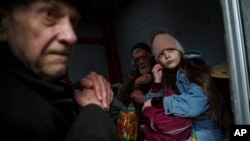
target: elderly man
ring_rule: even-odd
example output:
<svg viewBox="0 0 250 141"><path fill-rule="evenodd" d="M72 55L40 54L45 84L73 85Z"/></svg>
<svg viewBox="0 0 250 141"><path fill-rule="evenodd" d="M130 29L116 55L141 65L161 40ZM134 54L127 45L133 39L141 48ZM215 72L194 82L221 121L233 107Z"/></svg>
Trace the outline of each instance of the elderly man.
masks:
<svg viewBox="0 0 250 141"><path fill-rule="evenodd" d="M153 56L152 56L150 47L146 43L140 42L134 45L131 50L130 54L132 61L133 66L134 65L135 69L128 73L126 77L123 85L121 89L121 96L122 100L125 105L128 105L133 102L136 107L136 110L140 125L144 124L144 117L141 111L142 106L144 102L144 96L150 89L151 85L153 82L153 77L151 73L151 70L155 63ZM140 133L139 132L139 136L138 140L144 140Z"/></svg>
<svg viewBox="0 0 250 141"><path fill-rule="evenodd" d="M81 87L73 92L62 86L58 80L64 75L70 62L71 57L74 45L77 39L74 29L80 17L80 13L76 6L80 7L85 10L86 1L80 1L83 5L77 3L77 1L71 0L3 0L0 3L0 76L1 80L0 89L1 135L1 140L50 141L60 141L64 140L75 141L81 140L88 141L98 140L107 141L116 141L118 137L115 125L106 112L109 110L109 106L113 98L113 93L110 87L110 83L105 80L104 77L94 72L89 73L86 77L80 80ZM66 101L71 98L73 102Z"/></svg>

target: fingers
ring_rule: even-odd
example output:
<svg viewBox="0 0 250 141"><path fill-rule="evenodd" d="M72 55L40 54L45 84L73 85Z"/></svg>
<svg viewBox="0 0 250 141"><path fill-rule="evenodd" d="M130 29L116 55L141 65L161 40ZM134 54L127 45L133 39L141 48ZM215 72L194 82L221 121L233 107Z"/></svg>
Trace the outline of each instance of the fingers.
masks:
<svg viewBox="0 0 250 141"><path fill-rule="evenodd" d="M163 67L159 64L157 64L153 67L152 71L154 78L154 82L159 83L161 82L162 78L162 71Z"/></svg>
<svg viewBox="0 0 250 141"><path fill-rule="evenodd" d="M74 94L74 98L77 103L80 107L84 107L89 104L94 104L98 105L104 109L105 110L100 101L97 99L93 89L89 89L85 88L86 89L80 90L76 89Z"/></svg>
<svg viewBox="0 0 250 141"><path fill-rule="evenodd" d="M96 94L97 98L101 101L102 101L102 96L104 84L102 76L101 76L98 74L94 72L90 72L85 78L81 79L80 83L81 81L81 83L84 87L85 88L93 88Z"/></svg>
<svg viewBox="0 0 250 141"><path fill-rule="evenodd" d="M103 99L107 98L107 89L108 91L106 84L107 86L106 82L107 83L105 79L104 80L103 76L96 74L97 77L98 78L94 80L94 85L95 83L94 88L96 89L94 89L97 95L98 95L98 99L101 101L103 101Z"/></svg>
<svg viewBox="0 0 250 141"><path fill-rule="evenodd" d="M79 84L80 84L78 88L78 89L82 90L84 88L90 88L88 89L93 88L93 84L92 81L86 78L83 78L79 80Z"/></svg>
<svg viewBox="0 0 250 141"><path fill-rule="evenodd" d="M139 90L133 90L135 91L131 93L130 98L133 99L134 102L142 104L144 101L144 94Z"/></svg>
<svg viewBox="0 0 250 141"><path fill-rule="evenodd" d="M144 84L150 82L152 78L151 74L143 74L143 75L137 78L138 80L139 85L140 84Z"/></svg>
<svg viewBox="0 0 250 141"><path fill-rule="evenodd" d="M146 79L146 82L149 83L153 78L154 77L150 74L145 74L146 76L145 75Z"/></svg>
<svg viewBox="0 0 250 141"><path fill-rule="evenodd" d="M101 75L100 75L95 72L90 72L85 78L81 79L80 83L82 84L84 88L90 88L94 89L95 94L99 101L101 101L103 106L106 110L109 110L109 107L112 102L113 98L113 91L112 91L110 83Z"/></svg>
<svg viewBox="0 0 250 141"><path fill-rule="evenodd" d="M109 110L109 106L111 102L111 99L113 95L113 93L111 89L110 83L107 81L106 80L103 76L99 75L98 78L99 85L98 83L98 85L94 85L95 91L97 95L98 93L98 98L101 102L102 100L102 103L105 109L108 110Z"/></svg>
<svg viewBox="0 0 250 141"><path fill-rule="evenodd" d="M111 102L112 104L114 93L113 95L113 91L112 91L110 83L104 79L103 82L104 84L102 88L103 89L102 96L102 102L104 107L108 112Z"/></svg>
<svg viewBox="0 0 250 141"><path fill-rule="evenodd" d="M160 64L156 64L156 66L155 64L152 70L153 73L163 69L163 68Z"/></svg>

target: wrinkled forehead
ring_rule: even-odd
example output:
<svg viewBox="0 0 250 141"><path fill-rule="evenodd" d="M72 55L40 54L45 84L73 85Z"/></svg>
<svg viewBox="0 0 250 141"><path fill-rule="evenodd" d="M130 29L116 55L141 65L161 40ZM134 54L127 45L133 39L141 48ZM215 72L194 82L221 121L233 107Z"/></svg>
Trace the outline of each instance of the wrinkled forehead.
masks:
<svg viewBox="0 0 250 141"><path fill-rule="evenodd" d="M1 8L2 7L11 7L9 6L13 7L21 5L25 5L40 1L45 2L65 2L68 0L4 0L0 1Z"/></svg>
<svg viewBox="0 0 250 141"><path fill-rule="evenodd" d="M0 0L0 9L3 9L10 10L15 7L22 5L22 6L26 6L35 2L41 1L45 2L54 3L52 2L59 3L63 3L68 5L74 8L82 14L85 14L88 9L89 5L91 1L92 0Z"/></svg>
<svg viewBox="0 0 250 141"><path fill-rule="evenodd" d="M150 54L146 51L142 49L135 49L132 54L132 58L135 59L137 58L150 56Z"/></svg>

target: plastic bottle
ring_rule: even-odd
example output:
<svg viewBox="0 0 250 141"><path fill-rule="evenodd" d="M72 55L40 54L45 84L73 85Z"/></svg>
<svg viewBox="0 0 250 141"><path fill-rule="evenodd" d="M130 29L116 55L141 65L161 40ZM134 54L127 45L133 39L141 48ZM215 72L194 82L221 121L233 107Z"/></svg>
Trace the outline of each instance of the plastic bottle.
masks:
<svg viewBox="0 0 250 141"><path fill-rule="evenodd" d="M135 108L134 109L133 105L129 105L129 107L125 108L121 111L120 116L118 120L118 129L120 141L137 141L137 135L138 123L136 115Z"/></svg>
<svg viewBox="0 0 250 141"><path fill-rule="evenodd" d="M196 135L194 131L192 131L191 136L191 141L197 141L197 139Z"/></svg>

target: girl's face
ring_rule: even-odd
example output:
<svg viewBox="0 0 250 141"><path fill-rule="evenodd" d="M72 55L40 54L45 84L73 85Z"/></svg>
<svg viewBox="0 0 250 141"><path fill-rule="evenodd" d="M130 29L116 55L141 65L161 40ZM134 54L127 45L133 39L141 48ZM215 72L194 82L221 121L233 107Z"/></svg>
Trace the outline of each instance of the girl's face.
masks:
<svg viewBox="0 0 250 141"><path fill-rule="evenodd" d="M164 68L169 69L174 69L178 67L181 60L181 54L179 50L177 50L176 43L174 39L172 37L171 39L167 36L164 35L166 34L161 34L156 36L153 42L153 47L159 49L159 54L157 55L157 59L158 61Z"/></svg>
<svg viewBox="0 0 250 141"><path fill-rule="evenodd" d="M165 68L168 69L173 69L177 68L181 60L181 54L177 49L173 48L167 48L163 50L162 50L159 56L159 60L158 58L160 64Z"/></svg>

